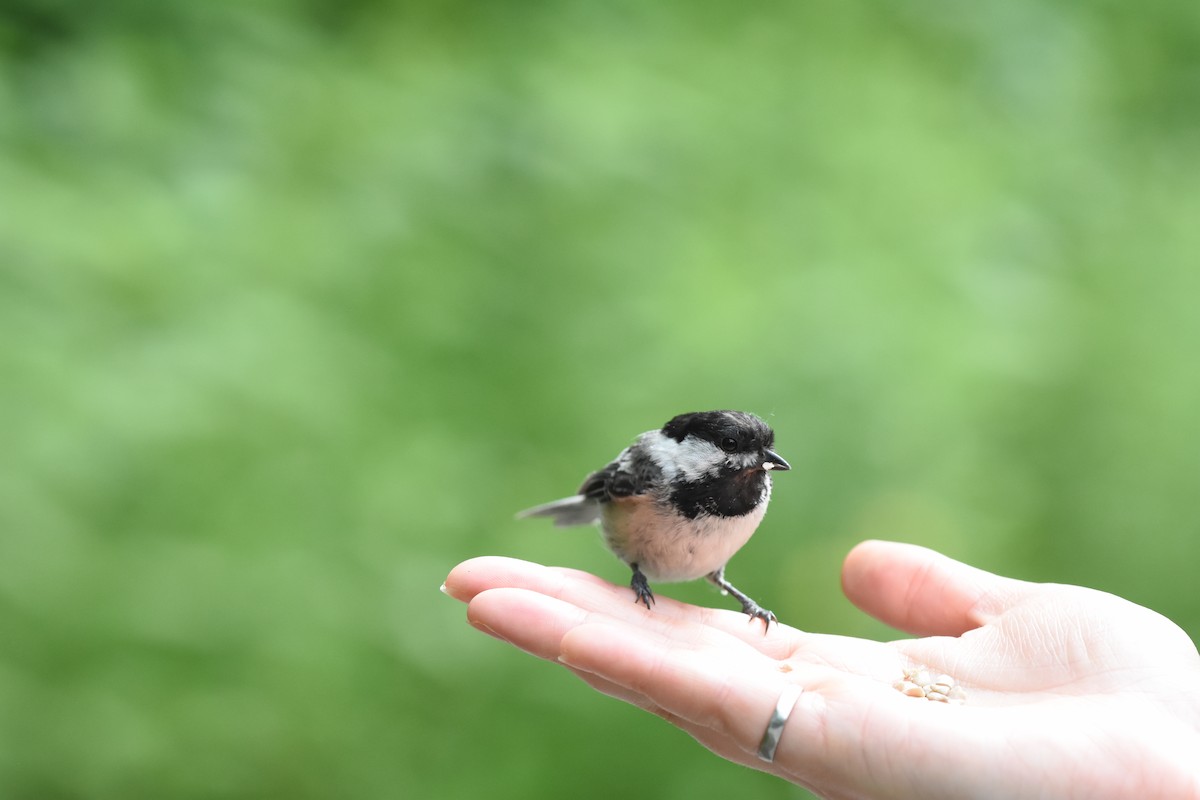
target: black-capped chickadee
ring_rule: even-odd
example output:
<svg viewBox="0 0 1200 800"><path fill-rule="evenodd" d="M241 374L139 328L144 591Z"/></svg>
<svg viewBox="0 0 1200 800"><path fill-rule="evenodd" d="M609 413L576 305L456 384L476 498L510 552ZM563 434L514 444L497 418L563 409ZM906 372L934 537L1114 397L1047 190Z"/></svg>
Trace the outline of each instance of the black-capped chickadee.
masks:
<svg viewBox="0 0 1200 800"><path fill-rule="evenodd" d="M725 410L679 414L658 430L646 431L604 468L588 475L576 495L522 511L517 517L547 516L559 527L599 523L608 548L633 570L631 585L636 599L650 608L654 598L647 581L680 582L704 577L741 602L743 612L768 624L777 617L728 582L724 576L726 563L749 540L764 516L772 492L771 471L791 469L787 461L774 452L774 432L762 419L744 412Z"/></svg>

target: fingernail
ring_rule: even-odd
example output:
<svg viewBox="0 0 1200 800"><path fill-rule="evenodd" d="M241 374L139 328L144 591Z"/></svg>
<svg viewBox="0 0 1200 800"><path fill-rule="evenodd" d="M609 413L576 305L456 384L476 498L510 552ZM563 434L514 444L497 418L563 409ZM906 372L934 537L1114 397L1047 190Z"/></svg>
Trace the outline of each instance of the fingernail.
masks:
<svg viewBox="0 0 1200 800"><path fill-rule="evenodd" d="M449 593L446 584L443 582L439 587L440 592L449 596Z"/></svg>

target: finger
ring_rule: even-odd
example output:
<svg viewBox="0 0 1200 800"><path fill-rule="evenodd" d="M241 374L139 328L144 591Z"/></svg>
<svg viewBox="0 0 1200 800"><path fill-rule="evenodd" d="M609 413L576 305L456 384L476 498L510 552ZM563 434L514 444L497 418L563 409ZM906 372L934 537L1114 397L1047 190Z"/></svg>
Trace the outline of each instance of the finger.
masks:
<svg viewBox="0 0 1200 800"><path fill-rule="evenodd" d="M468 609L468 616L472 624L488 633L542 658L556 659L564 628L568 629L587 615L579 609L561 601L531 592L497 589L478 592ZM763 762L748 752L731 737L715 729L695 724L659 706L642 693L609 680L600 675L564 664L566 668L598 692L622 701L653 714L682 729L718 755L753 768L764 768ZM528 619L529 625L512 626L513 619Z"/></svg>
<svg viewBox="0 0 1200 800"><path fill-rule="evenodd" d="M1018 597L1036 590L1036 585L999 576L961 563L929 549L913 545L872 540L859 544L845 558L842 576L843 591L854 604L870 615L894 627L919 636L942 635L956 636L983 625L1005 609Z"/></svg>
<svg viewBox="0 0 1200 800"><path fill-rule="evenodd" d="M569 666L595 675L647 699L654 705L693 724L727 734L749 751L756 745L782 688L789 681L772 660L729 636L722 646L686 641L649 629L604 621L574 626L562 639L560 660Z"/></svg>
<svg viewBox="0 0 1200 800"><path fill-rule="evenodd" d="M468 602L481 592L500 587L522 588L562 600L586 610L602 612L615 618L637 623L655 625L669 621L679 621L699 624L727 633L775 658L781 658L794 649L805 634L775 622L764 630L764 623L739 612L698 607L658 595L652 611L636 603L630 588L615 585L583 571L558 567L548 567L531 562L502 557L478 557L462 563L451 571L444 585L447 594Z"/></svg>
<svg viewBox="0 0 1200 800"><path fill-rule="evenodd" d="M866 678L843 675L827 667L802 665L790 674L781 674L768 659L748 648L735 647L686 649L645 630L597 622L572 629L562 640L563 659L574 669L591 673L618 687L616 697L631 693L641 707L646 707L682 729L721 756L753 768L769 771L805 786L854 786L864 775L878 773L888 758L887 748L866 740L865 730L873 737L894 728L895 734L909 729L906 720L889 711L890 720L877 732L874 721L880 707L912 700L898 693L888 684ZM758 758L757 751L780 696L790 683L804 688L790 712L779 741L775 761L769 765Z"/></svg>
<svg viewBox="0 0 1200 800"><path fill-rule="evenodd" d="M477 606L477 601L483 596L506 589L539 595L556 600L579 611L602 614L613 619L660 629L684 623L691 618L703 615L704 610L663 597L656 601L651 611L635 601L633 593L626 587L618 587L585 572L542 565L510 558L486 557L472 560L456 567L446 579L447 594L469 600L468 618L473 619L470 609L490 607L486 604ZM522 626L542 624L526 613L511 611L491 617L492 623L514 632ZM548 604L541 610L546 611L562 607ZM524 602L533 602L532 598L526 598Z"/></svg>
<svg viewBox="0 0 1200 800"><path fill-rule="evenodd" d="M443 586L444 591L451 596L467 603L477 594L488 589L500 587L518 587L530 589L554 596L562 596L568 583L584 584L595 589L608 589L607 594L615 596L616 587L591 574L577 570L557 569L518 559L495 556L485 556L470 559L456 566L447 577Z"/></svg>
<svg viewBox="0 0 1200 800"><path fill-rule="evenodd" d="M613 682L600 675L570 665L560 659L562 639L568 631L590 620L600 620L609 624L620 624L615 620L585 611L566 602L527 590L501 588L480 592L468 606L468 619L472 625L497 638L540 658L559 662L595 689L607 695L673 720L673 716L661 708L639 691ZM657 647L676 646L668 644L668 637L660 637L655 639Z"/></svg>
<svg viewBox="0 0 1200 800"><path fill-rule="evenodd" d="M620 603L615 610L610 606L594 610L528 589L503 587L479 592L468 604L467 617L473 626L538 657L550 660L557 660L561 653L561 640L571 629L588 622L602 621L645 631L654 637L661 647L678 647L691 650L700 647L726 649L731 645L753 652L743 643L713 628L645 610L630 603Z"/></svg>
<svg viewBox="0 0 1200 800"><path fill-rule="evenodd" d="M566 668L598 692L627 703L661 718L670 724L683 730L711 751L728 760L756 769L766 769L765 764L758 757L747 752L733 738L716 730L695 724L666 710L649 700L646 696L612 682L598 675L567 666Z"/></svg>
<svg viewBox="0 0 1200 800"><path fill-rule="evenodd" d="M532 591L513 588L499 588L481 591L468 603L467 617L470 624L535 656L553 661L559 658L561 641L566 631L589 620L589 612L567 602Z"/></svg>
<svg viewBox="0 0 1200 800"><path fill-rule="evenodd" d="M581 626L588 630L611 628L622 623L594 612L587 612L566 602L527 590L500 588L479 592L468 606L468 617L473 625L536 656L551 660L558 659L564 635ZM752 736L756 724L740 725L734 734L727 733L729 718L740 722L758 715L763 717L761 727L765 730L765 721L770 712L768 706L781 689L753 690L760 696L757 703L716 702L717 711L693 712L701 721L683 717L662 705L637 688L610 680L602 674L564 663L566 667L596 690L647 711L686 731L707 747L725 758L756 768L766 768L753 752L757 745ZM698 643L710 637L725 635L702 629L681 636L679 625L669 628L669 634L625 625L625 629L639 631L655 651L689 651L686 641ZM712 697L709 689L697 686L694 695L685 690L678 696L693 701L700 696ZM628 651L617 648L607 653L607 658L629 658ZM769 661L746 648L742 656ZM676 685L675 673L663 677L671 685ZM734 675L748 673L749 666L736 668ZM764 705L763 709L743 712L750 705ZM750 685L757 687L763 683L749 677ZM707 662L714 665L723 660L708 658ZM777 679L784 674L777 671L772 677ZM737 647L737 642L731 641L725 645ZM681 687L692 685L683 680ZM716 677L716 669L708 677ZM729 697L739 697L731 691Z"/></svg>

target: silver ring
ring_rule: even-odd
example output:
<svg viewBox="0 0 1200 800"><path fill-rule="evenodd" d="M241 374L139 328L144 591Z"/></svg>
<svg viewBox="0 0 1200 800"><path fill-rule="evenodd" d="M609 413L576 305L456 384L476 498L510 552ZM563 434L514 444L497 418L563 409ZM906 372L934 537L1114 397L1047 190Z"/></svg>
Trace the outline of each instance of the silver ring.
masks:
<svg viewBox="0 0 1200 800"><path fill-rule="evenodd" d="M758 748L757 754L760 759L769 763L774 761L775 755L784 727L798 700L804 690L797 684L788 684L782 692L764 733Z"/></svg>

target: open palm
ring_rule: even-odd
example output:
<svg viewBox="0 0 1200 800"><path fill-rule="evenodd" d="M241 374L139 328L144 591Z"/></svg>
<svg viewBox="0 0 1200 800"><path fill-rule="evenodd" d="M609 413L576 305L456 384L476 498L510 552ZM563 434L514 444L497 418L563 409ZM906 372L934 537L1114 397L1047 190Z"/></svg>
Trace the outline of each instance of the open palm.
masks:
<svg viewBox="0 0 1200 800"><path fill-rule="evenodd" d="M737 612L701 608L662 598L652 612L632 603L629 591L582 572L496 557L474 558L453 569L445 591L467 603L470 623L541 658L560 661L594 688L660 715L727 759L769 771L828 797L1200 797L1200 657L1189 638L1165 617L1111 595L1079 587L1028 583L993 575L916 546L872 541L860 545L847 557L842 582L849 599L878 619L921 638L884 642L800 631L783 625L764 626ZM893 685L910 669L953 675L967 695L962 704L935 703L898 693ZM786 726L773 764L761 762L755 754L777 698L789 682L805 689Z"/></svg>

